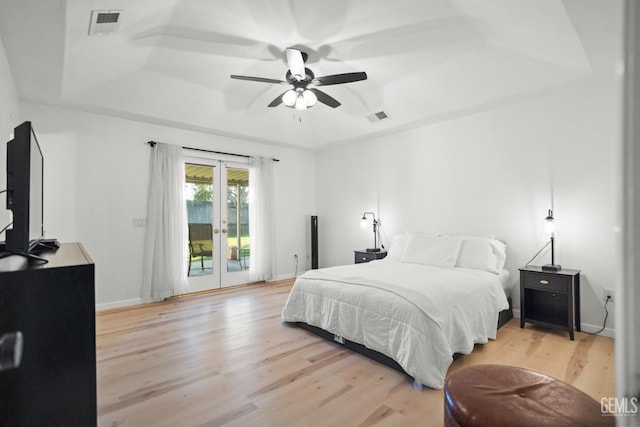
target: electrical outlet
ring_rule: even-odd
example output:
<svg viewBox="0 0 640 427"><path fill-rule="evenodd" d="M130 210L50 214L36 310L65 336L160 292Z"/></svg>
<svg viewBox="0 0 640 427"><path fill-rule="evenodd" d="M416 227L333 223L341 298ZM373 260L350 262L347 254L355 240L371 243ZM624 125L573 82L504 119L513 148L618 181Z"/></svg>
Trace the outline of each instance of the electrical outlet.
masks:
<svg viewBox="0 0 640 427"><path fill-rule="evenodd" d="M146 227L147 225L147 219L145 218L133 218L133 227Z"/></svg>
<svg viewBox="0 0 640 427"><path fill-rule="evenodd" d="M603 298L606 302L608 298L610 302L614 302L615 297L615 293L613 289L609 288L604 288L603 293Z"/></svg>

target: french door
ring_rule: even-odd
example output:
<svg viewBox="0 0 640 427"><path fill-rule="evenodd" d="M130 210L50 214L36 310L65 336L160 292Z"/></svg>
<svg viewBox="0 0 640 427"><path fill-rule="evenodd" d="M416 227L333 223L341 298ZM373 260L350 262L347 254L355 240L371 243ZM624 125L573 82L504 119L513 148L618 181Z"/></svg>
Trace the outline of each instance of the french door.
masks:
<svg viewBox="0 0 640 427"><path fill-rule="evenodd" d="M195 158L187 158L185 164L185 195L187 206L188 245L185 249L185 259L188 276L188 292L197 292L245 283L249 282L249 269L251 265L251 251L249 229L249 170L247 165L219 160Z"/></svg>

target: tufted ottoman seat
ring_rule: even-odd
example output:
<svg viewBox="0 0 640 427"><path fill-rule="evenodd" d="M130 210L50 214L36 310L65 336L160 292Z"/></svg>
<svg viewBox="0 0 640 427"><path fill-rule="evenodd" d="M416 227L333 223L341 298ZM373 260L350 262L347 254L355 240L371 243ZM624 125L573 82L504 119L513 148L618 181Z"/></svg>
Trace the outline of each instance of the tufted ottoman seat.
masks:
<svg viewBox="0 0 640 427"><path fill-rule="evenodd" d="M600 403L581 391L563 382L543 374L518 367L497 365L478 365L463 368L450 375L445 384L445 426L485 426L489 427L510 426L526 427L531 426L615 426L615 417L602 413Z"/></svg>

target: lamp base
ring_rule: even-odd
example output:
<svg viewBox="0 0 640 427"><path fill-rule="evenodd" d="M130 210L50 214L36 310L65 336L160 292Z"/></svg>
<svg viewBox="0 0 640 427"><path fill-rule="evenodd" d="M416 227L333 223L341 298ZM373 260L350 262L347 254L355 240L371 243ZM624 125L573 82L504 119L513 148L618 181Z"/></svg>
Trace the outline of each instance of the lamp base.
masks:
<svg viewBox="0 0 640 427"><path fill-rule="evenodd" d="M367 247L366 252L379 252L382 250L379 248L368 248Z"/></svg>
<svg viewBox="0 0 640 427"><path fill-rule="evenodd" d="M541 267L542 271L555 272L557 272L561 270L561 266L560 265L552 264L546 264L548 265L544 265Z"/></svg>

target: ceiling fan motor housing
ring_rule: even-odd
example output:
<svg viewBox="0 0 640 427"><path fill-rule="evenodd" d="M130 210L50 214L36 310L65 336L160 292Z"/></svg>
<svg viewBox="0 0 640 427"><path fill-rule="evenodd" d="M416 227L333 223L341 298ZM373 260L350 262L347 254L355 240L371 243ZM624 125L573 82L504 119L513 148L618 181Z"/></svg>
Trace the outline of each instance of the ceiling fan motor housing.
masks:
<svg viewBox="0 0 640 427"><path fill-rule="evenodd" d="M285 77L287 82L293 85L295 89L302 88L306 88L307 86L315 77L314 73L308 68L305 68L305 77L301 80L297 80L292 74L290 70L288 70Z"/></svg>

